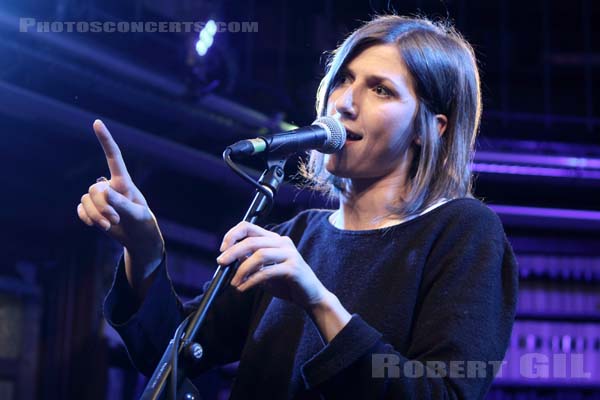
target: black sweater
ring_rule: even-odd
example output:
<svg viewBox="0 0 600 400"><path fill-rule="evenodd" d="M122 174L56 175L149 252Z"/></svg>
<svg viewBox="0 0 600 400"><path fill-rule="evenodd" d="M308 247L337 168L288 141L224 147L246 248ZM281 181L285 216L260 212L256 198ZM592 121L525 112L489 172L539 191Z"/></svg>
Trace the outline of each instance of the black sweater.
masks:
<svg viewBox="0 0 600 400"><path fill-rule="evenodd" d="M497 216L477 199L457 199L449 202L419 217L392 227L363 231L338 230L327 221L331 210L309 210L274 228L274 232L291 237L300 253L324 285L338 297L344 307L354 316L329 344L323 343L317 328L301 308L256 289L240 294L231 287L225 290L211 310L198 340L205 349L203 362L195 373L238 360L240 364L232 392L232 399L343 398L420 398L482 398L492 382L494 366L487 361L502 361L508 345L516 308L518 273L514 255ZM105 301L105 316L122 337L137 368L146 374L151 374L180 320L197 306L199 298L183 306L174 292L163 261L157 276L142 305L137 309L125 277L123 263L119 264L113 286ZM476 363L487 366L483 370L474 368ZM416 360L428 367L421 370ZM439 362L435 371L433 361Z"/></svg>

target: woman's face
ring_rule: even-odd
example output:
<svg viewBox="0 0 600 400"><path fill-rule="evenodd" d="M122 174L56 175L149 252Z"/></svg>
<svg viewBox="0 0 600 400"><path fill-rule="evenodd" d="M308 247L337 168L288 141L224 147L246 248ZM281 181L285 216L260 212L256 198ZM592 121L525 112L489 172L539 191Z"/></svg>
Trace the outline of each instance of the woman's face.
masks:
<svg viewBox="0 0 600 400"><path fill-rule="evenodd" d="M400 175L405 179L412 157L411 143L415 140L412 127L417 107L417 102L411 79L398 50L395 44L381 44L366 48L347 64L345 69L338 74L339 78L328 99L327 108L327 115L337 115L348 131L348 139L344 147L340 152L325 156L324 162L327 170L335 176L353 179L377 179Z"/></svg>

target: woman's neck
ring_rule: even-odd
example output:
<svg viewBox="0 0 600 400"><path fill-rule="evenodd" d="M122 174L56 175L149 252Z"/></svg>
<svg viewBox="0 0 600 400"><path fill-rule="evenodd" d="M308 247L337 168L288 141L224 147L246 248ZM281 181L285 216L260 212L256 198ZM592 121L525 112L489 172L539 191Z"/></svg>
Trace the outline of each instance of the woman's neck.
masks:
<svg viewBox="0 0 600 400"><path fill-rule="evenodd" d="M386 178L375 180L352 180L347 187L347 193L340 196L340 205L331 222L339 229L352 230L364 230L381 228L399 223L403 218L391 214L391 210L400 206L406 192L405 182L400 179L391 176Z"/></svg>

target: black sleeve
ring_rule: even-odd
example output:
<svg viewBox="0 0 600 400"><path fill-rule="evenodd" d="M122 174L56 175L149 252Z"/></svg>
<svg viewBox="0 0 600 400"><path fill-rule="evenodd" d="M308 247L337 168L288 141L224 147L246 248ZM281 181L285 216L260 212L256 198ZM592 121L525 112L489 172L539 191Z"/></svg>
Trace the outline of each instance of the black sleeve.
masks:
<svg viewBox="0 0 600 400"><path fill-rule="evenodd" d="M466 213L444 228L432 248L426 263L408 350L401 354L375 329L356 314L333 340L303 366L302 371L306 386L321 393L326 398L366 398L475 399L484 398L508 346L515 314L518 289L518 270L515 258L498 217L486 207L480 207L474 212Z"/></svg>
<svg viewBox="0 0 600 400"><path fill-rule="evenodd" d="M105 300L104 313L107 322L114 327L124 341L131 359L136 368L147 376L151 375L163 354L177 327L186 315L196 310L201 299L202 295L185 304L180 301L174 290L167 272L165 255L156 272L156 276L143 302L139 306L125 275L124 261L122 257L117 268L113 284ZM251 314L257 291L252 289L242 294L229 285L217 298L213 304L199 333L198 341L203 347L204 353L202 361L194 371L189 371L193 375L217 366L239 360L241 352L248 333Z"/></svg>

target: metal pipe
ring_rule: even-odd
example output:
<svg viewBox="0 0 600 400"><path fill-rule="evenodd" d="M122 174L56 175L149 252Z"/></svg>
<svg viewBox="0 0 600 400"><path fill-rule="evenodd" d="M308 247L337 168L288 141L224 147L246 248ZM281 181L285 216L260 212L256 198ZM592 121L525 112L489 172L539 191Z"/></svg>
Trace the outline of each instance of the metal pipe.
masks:
<svg viewBox="0 0 600 400"><path fill-rule="evenodd" d="M91 63L103 70L112 73L116 71L124 78L142 85L155 88L174 97L181 97L187 94L188 90L184 84L175 79L138 66L113 54L108 51L81 41L71 39L59 33L46 32L42 33L34 31L20 34L30 35L43 44L52 46L87 63ZM225 116L231 117L250 126L263 127L270 127L272 123L272 118L214 94L210 94L199 100L198 104L212 111L218 112ZM8 14L0 9L0 26L15 32L19 32L19 17ZM287 127L288 125L284 123L280 127Z"/></svg>

